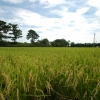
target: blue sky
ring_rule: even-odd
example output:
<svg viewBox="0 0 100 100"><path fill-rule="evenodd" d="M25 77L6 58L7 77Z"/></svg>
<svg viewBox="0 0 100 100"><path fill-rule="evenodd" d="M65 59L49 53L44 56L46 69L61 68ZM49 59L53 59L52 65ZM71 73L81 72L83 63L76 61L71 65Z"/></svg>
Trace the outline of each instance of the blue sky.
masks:
<svg viewBox="0 0 100 100"><path fill-rule="evenodd" d="M6 21L8 23L18 24L19 28L22 30L23 34L23 38L19 39L18 40L18 41L23 42L29 42L31 41L26 39L26 35L29 29L33 29L34 30L38 33L40 37L39 39L47 38L51 41L55 40L56 39L61 39L63 38L72 42L79 43L92 43L93 41L94 33L96 33L96 42L99 43L100 43L100 0L0 0L0 20Z"/></svg>

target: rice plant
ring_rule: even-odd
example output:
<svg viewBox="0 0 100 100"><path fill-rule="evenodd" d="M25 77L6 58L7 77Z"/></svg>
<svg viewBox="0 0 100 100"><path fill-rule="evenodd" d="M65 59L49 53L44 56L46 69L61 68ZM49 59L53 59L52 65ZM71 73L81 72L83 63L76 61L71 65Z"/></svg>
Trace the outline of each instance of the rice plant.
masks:
<svg viewBox="0 0 100 100"><path fill-rule="evenodd" d="M4 48L0 48L0 100L99 100L100 96L100 49L98 48L50 48L52 47L44 48L41 47L37 48L27 48L23 47L19 48L11 48L8 47Z"/></svg>

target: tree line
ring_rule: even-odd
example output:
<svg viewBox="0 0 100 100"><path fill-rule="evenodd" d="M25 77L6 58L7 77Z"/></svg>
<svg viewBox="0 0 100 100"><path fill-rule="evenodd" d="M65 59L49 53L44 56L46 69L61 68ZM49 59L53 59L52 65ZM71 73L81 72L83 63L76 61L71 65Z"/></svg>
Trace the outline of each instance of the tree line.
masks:
<svg viewBox="0 0 100 100"><path fill-rule="evenodd" d="M67 41L64 39L55 39L55 40L50 42L47 38L41 39L43 40L38 40L38 39L40 36L36 33L37 32L31 29L27 32L26 37L27 41L28 40L30 39L30 43L26 43L26 42L23 43L17 42L17 39L22 38L22 32L19 28L17 24L8 23L4 21L0 20L0 46L26 46L26 47L30 46L34 47L32 46L50 47L48 46L57 47L67 47L71 46L72 47L91 47L95 44L87 43L84 44L80 43L75 44L74 42L70 42L69 40ZM94 45L96 46L100 46L100 43L96 44ZM9 38L12 42L7 41Z"/></svg>

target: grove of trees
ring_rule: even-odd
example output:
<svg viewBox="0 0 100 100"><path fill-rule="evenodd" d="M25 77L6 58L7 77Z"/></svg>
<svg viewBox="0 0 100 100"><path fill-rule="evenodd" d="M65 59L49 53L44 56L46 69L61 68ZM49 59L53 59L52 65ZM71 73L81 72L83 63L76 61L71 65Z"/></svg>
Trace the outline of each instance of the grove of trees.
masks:
<svg viewBox="0 0 100 100"><path fill-rule="evenodd" d="M18 42L16 41L17 39L22 37L22 32L19 28L18 30L18 25L16 24L10 24L12 23L7 24L6 22L0 20L0 44L4 44L2 43L6 42L6 39L11 39L14 43Z"/></svg>
<svg viewBox="0 0 100 100"><path fill-rule="evenodd" d="M28 47L32 46L30 47L37 46L48 47L52 46L53 47L70 47L68 46L73 47L93 47L94 44L92 43L83 43L85 44L79 43L75 44L74 42L70 42L70 40L66 41L65 39L55 39L55 40L50 42L47 38L45 38L41 40L36 40L40 37L36 32L36 31L31 29L27 32L26 39L29 40L30 38L30 43L25 43L27 42L23 43L17 42L18 37L19 38L22 38L22 32L19 28L17 24L13 24L9 23L7 25L7 22L0 20L0 46L12 46L10 47L15 46L13 47L18 46L24 47L22 46ZM95 46L100 46L100 43L96 43ZM11 42L7 40L11 40L13 42Z"/></svg>

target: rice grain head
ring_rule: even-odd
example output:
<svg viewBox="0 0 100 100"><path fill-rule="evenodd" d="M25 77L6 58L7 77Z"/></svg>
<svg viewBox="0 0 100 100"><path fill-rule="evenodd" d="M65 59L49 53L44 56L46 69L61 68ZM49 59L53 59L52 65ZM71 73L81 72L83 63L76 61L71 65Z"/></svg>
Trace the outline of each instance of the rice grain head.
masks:
<svg viewBox="0 0 100 100"><path fill-rule="evenodd" d="M6 84L7 86L9 83L9 76L7 74L3 73L0 75L3 77Z"/></svg>
<svg viewBox="0 0 100 100"><path fill-rule="evenodd" d="M1 92L0 94L0 100L5 100L5 98L3 94Z"/></svg>

